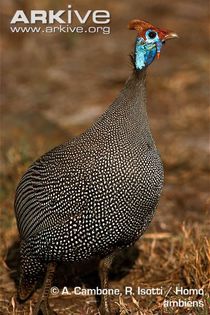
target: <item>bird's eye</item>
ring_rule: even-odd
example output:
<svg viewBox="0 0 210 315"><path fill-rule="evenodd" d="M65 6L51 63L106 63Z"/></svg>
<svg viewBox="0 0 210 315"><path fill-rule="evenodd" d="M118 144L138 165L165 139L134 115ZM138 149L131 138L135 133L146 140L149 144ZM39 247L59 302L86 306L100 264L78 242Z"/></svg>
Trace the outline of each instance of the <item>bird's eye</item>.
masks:
<svg viewBox="0 0 210 315"><path fill-rule="evenodd" d="M154 39L156 37L157 33L154 31L149 31L148 36L150 39Z"/></svg>

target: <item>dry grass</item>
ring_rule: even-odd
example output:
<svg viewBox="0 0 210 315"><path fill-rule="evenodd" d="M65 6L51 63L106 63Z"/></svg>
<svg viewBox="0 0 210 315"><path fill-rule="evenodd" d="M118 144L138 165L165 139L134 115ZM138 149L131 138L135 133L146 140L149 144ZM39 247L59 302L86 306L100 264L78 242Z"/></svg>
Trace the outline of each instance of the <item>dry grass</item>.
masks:
<svg viewBox="0 0 210 315"><path fill-rule="evenodd" d="M209 307L210 277L210 261L209 252L210 250L209 241L206 236L207 234L207 226L202 231L198 225L191 226L191 227L183 225L180 233L175 236L171 236L159 233L150 235L146 234L144 238L138 243L142 252L142 257L136 263L130 275L131 283L133 287L139 286L143 288L163 288L164 295L140 297L136 295L130 298L126 297L120 297L119 303L121 314L190 314L194 315L201 314L208 314ZM181 308L175 307L163 307L164 299L176 301L180 300L199 301L201 298L205 306L203 308L195 307L185 307ZM185 296L175 293L175 287L181 287L191 289L197 289L202 288L205 293L204 297L194 294ZM125 278L122 284L129 285ZM144 273L139 276L139 271L143 269ZM167 292L171 288L170 293L166 296Z"/></svg>
<svg viewBox="0 0 210 315"><path fill-rule="evenodd" d="M194 225L190 227L186 225L182 225L180 233L176 235L165 233L148 233L137 243L140 254L133 267L126 276L118 280L111 281L111 287L115 288L119 288L122 294L118 297L113 297L113 303L119 307L120 315L125 315L176 314L207 315L209 307L210 277L210 251L209 241L207 238L207 226L201 230L200 225ZM84 296L80 297L73 294L69 296L50 297L50 302L54 309L63 315L72 314L88 314L92 315L97 313L94 296ZM23 306L18 305L15 300L15 292L14 288L9 287L9 290L5 290L0 302L3 314L11 314L18 315L31 314L31 309L37 299L38 294L36 293L31 301L29 301ZM204 307L171 307L164 307L164 300L174 301L203 301ZM182 287L190 289L197 289L202 288L205 293L204 297L197 294L188 295L176 294L175 287ZM136 292L137 287L146 288L162 288L163 294L141 296ZM129 285L133 287L134 296L124 295L124 288ZM6 262L1 266L6 270Z"/></svg>
<svg viewBox="0 0 210 315"><path fill-rule="evenodd" d="M89 0L88 6L92 9L105 8L112 12L112 33L109 37L93 36L74 36L62 34L47 36L28 34L15 36L8 31L8 18L22 4L26 9L42 7L44 1L3 1L4 37L2 41L5 51L3 61L4 79L3 116L1 121L2 133L1 180L0 197L1 201L0 284L0 314L25 315L32 314L32 309L38 297L38 291L24 306L17 305L15 298L16 290L14 280L17 266L18 248L15 244L18 238L13 206L15 188L21 176L33 160L49 149L80 132L110 104L119 91L130 70L127 56L132 48L132 34L126 31L127 22L138 13L160 25L170 27L180 34L180 40L165 46L161 60L153 63L148 76L148 108L152 130L165 165L165 184L159 207L149 230L136 245L139 255L129 252L120 258L126 262L114 267L111 287L121 289L122 296L113 298L113 303L118 303L121 314L142 315L172 315L177 314L208 315L209 272L210 249L208 216L210 207L209 190L209 159L207 155L209 143L207 131L209 127L209 57L207 52L208 36L207 0L199 1L164 1L150 0L139 3L137 0L116 2L103 0L97 2ZM94 296L50 296L51 306L61 315L92 315L97 313ZM172 288L166 299L175 300L181 299L204 300L205 308L163 308L164 296L171 286ZM126 285L135 288L163 288L163 295L133 296L125 296L123 292ZM177 285L186 288L204 288L205 297L176 295L173 290ZM66 7L67 1L58 2L51 0L45 0L44 7L61 9ZM87 11L87 1L80 0L74 5L75 9ZM59 276L65 284L66 269ZM79 284L85 285L82 272ZM127 265L130 259L136 263Z"/></svg>

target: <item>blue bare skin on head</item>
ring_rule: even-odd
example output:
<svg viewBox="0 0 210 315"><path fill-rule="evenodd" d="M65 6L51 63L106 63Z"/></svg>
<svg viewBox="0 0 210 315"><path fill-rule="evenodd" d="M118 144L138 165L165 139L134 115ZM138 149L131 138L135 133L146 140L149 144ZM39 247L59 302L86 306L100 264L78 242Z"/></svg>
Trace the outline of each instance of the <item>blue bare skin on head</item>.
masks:
<svg viewBox="0 0 210 315"><path fill-rule="evenodd" d="M179 36L174 32L169 30L156 27L149 22L141 20L135 19L129 22L128 29L137 31L137 38L135 43L134 56L134 60L133 58L135 69L139 71L151 64L157 55L158 60L160 56L161 49L166 40L176 38Z"/></svg>
<svg viewBox="0 0 210 315"><path fill-rule="evenodd" d="M151 64L155 58L156 55L159 54L163 44L161 40L160 40L157 32L150 29L146 31L145 35L146 39L142 37L137 37L135 45L135 69L140 70L147 66Z"/></svg>

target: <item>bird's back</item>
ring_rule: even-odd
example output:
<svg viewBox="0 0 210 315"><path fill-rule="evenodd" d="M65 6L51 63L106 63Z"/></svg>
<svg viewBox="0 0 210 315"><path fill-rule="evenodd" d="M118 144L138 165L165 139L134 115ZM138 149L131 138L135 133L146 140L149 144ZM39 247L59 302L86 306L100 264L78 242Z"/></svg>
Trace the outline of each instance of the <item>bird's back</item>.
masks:
<svg viewBox="0 0 210 315"><path fill-rule="evenodd" d="M152 139L149 126L143 122L146 117L140 117L142 113L138 114L138 107L142 106L143 98L139 101L139 92L134 91L140 87L135 83L132 91L123 91L111 107L93 126L80 136L52 150L44 155L32 165L23 177L17 189L15 205L17 221L22 239L33 243L34 251L46 260L58 258L62 260L77 260L91 257L95 254L104 254L116 247L129 245L137 239L144 231L150 222L161 191L163 179L163 170L159 155ZM128 99L128 95L132 95L133 101ZM54 246L57 241L58 247Z"/></svg>

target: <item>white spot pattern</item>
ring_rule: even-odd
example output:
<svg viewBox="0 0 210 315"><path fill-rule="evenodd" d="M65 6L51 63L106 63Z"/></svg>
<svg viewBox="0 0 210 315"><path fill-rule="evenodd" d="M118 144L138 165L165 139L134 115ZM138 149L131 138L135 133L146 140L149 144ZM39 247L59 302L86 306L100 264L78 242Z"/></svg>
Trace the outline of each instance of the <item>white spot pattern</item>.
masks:
<svg viewBox="0 0 210 315"><path fill-rule="evenodd" d="M144 78L143 74L134 74L128 81L119 96L104 114L84 133L78 137L52 150L44 155L32 165L23 177L17 189L15 204L16 217L22 241L21 252L22 273L29 277L36 278L43 268L45 263L51 261L77 261L87 259L93 256L104 256L118 248L128 246L135 242L147 228L153 216L161 191L163 183L163 170L160 158L151 135L146 112Z"/></svg>

